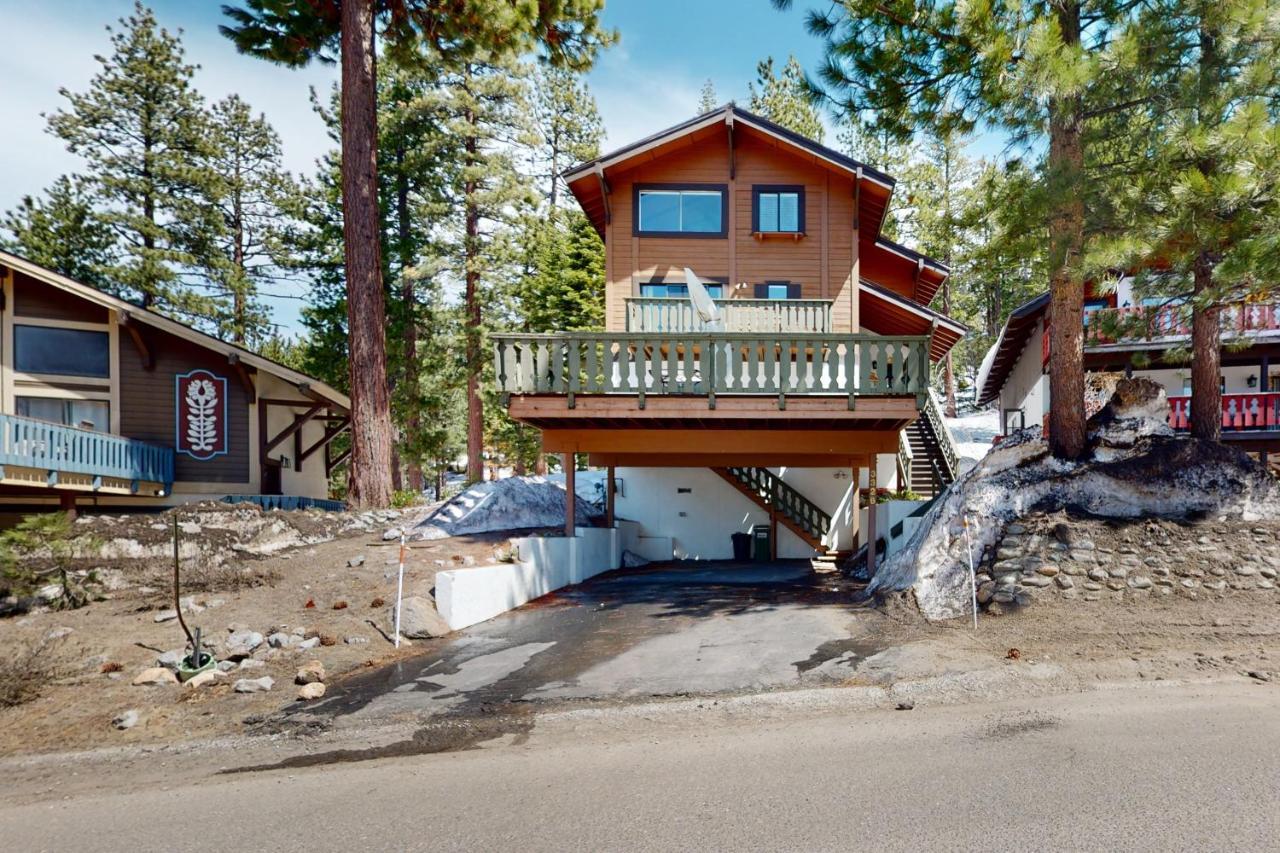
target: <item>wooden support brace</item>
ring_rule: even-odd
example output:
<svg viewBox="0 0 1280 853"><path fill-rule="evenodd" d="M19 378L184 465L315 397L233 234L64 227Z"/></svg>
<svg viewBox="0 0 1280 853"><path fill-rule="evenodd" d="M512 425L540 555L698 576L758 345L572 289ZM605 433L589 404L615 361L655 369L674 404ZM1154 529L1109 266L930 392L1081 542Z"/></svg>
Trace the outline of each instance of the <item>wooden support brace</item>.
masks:
<svg viewBox="0 0 1280 853"><path fill-rule="evenodd" d="M141 360L141 364L144 369L149 371L154 369L154 357L147 343L137 322L126 312L122 312L119 316L119 325L125 328Z"/></svg>
<svg viewBox="0 0 1280 853"><path fill-rule="evenodd" d="M336 426L329 427L321 438L312 445L301 452L298 457L300 462L304 461L321 449L325 448L333 439L349 428L350 424L349 419L345 419Z"/></svg>
<svg viewBox="0 0 1280 853"><path fill-rule="evenodd" d="M246 395L246 400L250 404L254 403L256 399L256 388L248 369L243 364L240 359L238 354L233 352L228 354L228 362L236 376L240 384Z"/></svg>
<svg viewBox="0 0 1280 853"><path fill-rule="evenodd" d="M296 415L292 423L279 434L266 443L263 450L269 452L285 440L292 436L325 407L326 403L318 403L300 415Z"/></svg>

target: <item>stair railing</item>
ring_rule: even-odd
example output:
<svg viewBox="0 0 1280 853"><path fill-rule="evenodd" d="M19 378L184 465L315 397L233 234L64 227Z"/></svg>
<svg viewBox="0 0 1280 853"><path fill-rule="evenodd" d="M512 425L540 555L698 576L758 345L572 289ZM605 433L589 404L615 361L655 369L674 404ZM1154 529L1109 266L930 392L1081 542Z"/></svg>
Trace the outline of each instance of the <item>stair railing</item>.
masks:
<svg viewBox="0 0 1280 853"><path fill-rule="evenodd" d="M948 429L934 394L931 391L925 395L925 403L922 410L922 416L926 419L940 453L941 464L941 473L944 479L943 486L953 482L959 474L958 455L951 435Z"/></svg>
<svg viewBox="0 0 1280 853"><path fill-rule="evenodd" d="M727 470L744 485L776 511L786 516L809 534L819 538L825 537L831 529L831 516L768 469L732 467Z"/></svg>
<svg viewBox="0 0 1280 853"><path fill-rule="evenodd" d="M913 458L913 452L905 429L899 432L899 446L897 456L899 488L910 488L911 466Z"/></svg>

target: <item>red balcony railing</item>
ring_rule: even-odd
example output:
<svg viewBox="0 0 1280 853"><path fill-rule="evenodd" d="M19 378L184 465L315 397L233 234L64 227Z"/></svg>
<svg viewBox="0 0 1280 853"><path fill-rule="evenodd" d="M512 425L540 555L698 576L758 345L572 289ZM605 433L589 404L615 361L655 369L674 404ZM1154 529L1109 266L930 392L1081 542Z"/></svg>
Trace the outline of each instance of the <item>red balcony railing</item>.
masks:
<svg viewBox="0 0 1280 853"><path fill-rule="evenodd" d="M1280 430L1280 392L1259 392L1224 394L1221 399L1222 419L1222 431L1263 431ZM1191 396L1172 396L1168 398L1170 410L1168 424L1176 430L1186 430L1190 428Z"/></svg>
<svg viewBox="0 0 1280 853"><path fill-rule="evenodd" d="M1086 318L1086 345L1107 344L1130 340L1150 340L1188 337L1191 333L1190 313L1184 306L1169 305L1156 307L1127 307L1092 311ZM1280 331L1280 308L1270 303L1236 303L1222 307L1219 315L1222 334L1231 337L1267 331Z"/></svg>

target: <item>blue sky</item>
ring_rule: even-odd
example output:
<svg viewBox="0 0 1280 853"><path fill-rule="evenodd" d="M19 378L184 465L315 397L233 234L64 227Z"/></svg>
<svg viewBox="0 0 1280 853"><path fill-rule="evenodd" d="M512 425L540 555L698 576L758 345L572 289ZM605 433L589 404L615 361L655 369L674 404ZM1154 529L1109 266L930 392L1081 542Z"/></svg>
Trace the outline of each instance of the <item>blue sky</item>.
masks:
<svg viewBox="0 0 1280 853"><path fill-rule="evenodd" d="M620 31L621 41L602 56L588 78L605 120L608 148L624 144L693 115L703 81L712 79L719 101L745 100L759 60L771 54L781 63L792 52L811 70L821 59L821 44L803 31L804 1L787 13L776 12L768 0L608 0L604 14L607 25ZM0 138L0 209L11 209L24 194L37 194L59 174L76 171L79 161L46 132L42 114L60 108L59 86L83 91L98 66L92 57L109 49L104 27L132 11L132 0L0 0L0 19L6 22L5 48L0 51L0 114L6 116ZM286 165L293 172L309 172L330 144L321 121L311 112L308 93L311 85L325 90L336 78L335 68L319 66L293 71L240 55L215 29L222 19L216 0L155 0L150 4L164 27L182 29L189 60L201 66L195 84L212 101L235 91L266 115L282 136ZM287 330L295 330L299 298L272 300L278 322Z"/></svg>

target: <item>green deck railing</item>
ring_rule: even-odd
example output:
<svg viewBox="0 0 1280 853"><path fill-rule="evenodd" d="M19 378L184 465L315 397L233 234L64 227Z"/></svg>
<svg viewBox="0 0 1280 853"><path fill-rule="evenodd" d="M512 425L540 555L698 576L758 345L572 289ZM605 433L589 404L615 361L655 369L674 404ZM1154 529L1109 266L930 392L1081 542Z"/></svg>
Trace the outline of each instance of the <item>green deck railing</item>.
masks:
<svg viewBox="0 0 1280 853"><path fill-rule="evenodd" d="M39 469L54 473L64 473L116 478L125 480L160 483L168 490L174 479L174 449L105 433L64 426L14 415L0 415L0 464Z"/></svg>
<svg viewBox="0 0 1280 853"><path fill-rule="evenodd" d="M839 334L796 334L766 335L723 333L651 334L604 332L569 332L549 334L500 334L492 336L498 389L507 394L608 394L708 396L722 395L808 395L847 396L851 405L857 396L916 396L923 404L929 377L928 336L892 337Z"/></svg>

